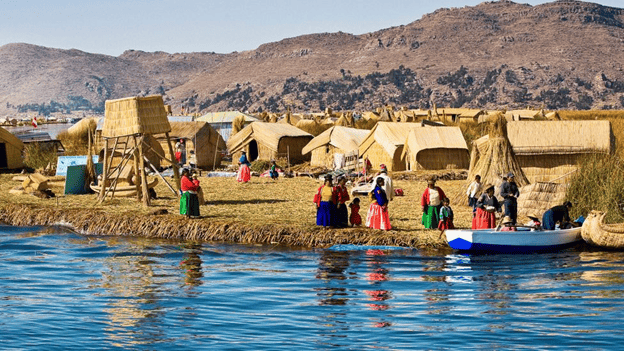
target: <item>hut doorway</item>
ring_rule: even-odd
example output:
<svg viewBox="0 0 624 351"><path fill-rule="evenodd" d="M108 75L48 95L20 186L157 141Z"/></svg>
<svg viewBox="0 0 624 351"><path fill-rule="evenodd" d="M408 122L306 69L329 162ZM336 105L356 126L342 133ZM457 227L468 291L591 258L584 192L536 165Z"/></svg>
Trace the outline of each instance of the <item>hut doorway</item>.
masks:
<svg viewBox="0 0 624 351"><path fill-rule="evenodd" d="M250 162L255 161L258 157L258 146L256 141L254 140L252 140L249 144L248 159Z"/></svg>
<svg viewBox="0 0 624 351"><path fill-rule="evenodd" d="M0 143L0 168L8 168L8 163L6 149L6 144L4 143Z"/></svg>

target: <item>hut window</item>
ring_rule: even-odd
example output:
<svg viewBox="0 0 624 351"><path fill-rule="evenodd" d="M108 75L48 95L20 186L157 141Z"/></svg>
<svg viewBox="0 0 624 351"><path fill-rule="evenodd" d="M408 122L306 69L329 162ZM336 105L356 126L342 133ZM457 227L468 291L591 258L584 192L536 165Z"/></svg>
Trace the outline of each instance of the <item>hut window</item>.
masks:
<svg viewBox="0 0 624 351"><path fill-rule="evenodd" d="M326 146L326 154L330 152L330 150L329 146Z"/></svg>

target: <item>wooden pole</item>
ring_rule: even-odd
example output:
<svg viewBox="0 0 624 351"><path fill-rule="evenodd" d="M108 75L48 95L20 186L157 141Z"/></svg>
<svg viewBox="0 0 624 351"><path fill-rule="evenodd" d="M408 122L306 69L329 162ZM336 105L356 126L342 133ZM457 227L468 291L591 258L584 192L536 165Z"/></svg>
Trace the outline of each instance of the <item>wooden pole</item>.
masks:
<svg viewBox="0 0 624 351"><path fill-rule="evenodd" d="M175 195L179 195L179 194L169 183L156 168L147 158L145 155L144 158L145 161L150 167L164 182L173 193Z"/></svg>
<svg viewBox="0 0 624 351"><path fill-rule="evenodd" d="M139 146L138 150L139 154L139 159L140 171L143 200L144 207L148 207L150 204L150 199L148 187L147 182L147 175L145 171L145 165L144 161L143 148ZM141 143L144 139L144 135L140 135Z"/></svg>
<svg viewBox="0 0 624 351"><path fill-rule="evenodd" d="M103 167L102 179L101 184L99 184L101 188L100 191L98 198L100 203L104 200L105 195L105 191L107 179L107 170L108 162L107 164L108 143L108 138L105 138L104 152Z"/></svg>
<svg viewBox="0 0 624 351"><path fill-rule="evenodd" d="M108 193L112 191L111 196L112 197L114 197L114 194L116 186L118 182L118 180L121 174L121 170L127 163L130 158L130 157L124 155L118 166L122 166L118 172L115 178L107 189L105 195L105 196L109 194ZM136 145L131 151L130 155L131 154L135 151L136 147Z"/></svg>
<svg viewBox="0 0 624 351"><path fill-rule="evenodd" d="M135 150L132 154L134 162L134 173L136 178L135 183L136 190L137 194L136 195L137 201L141 201L141 188L140 181L141 183L140 163L138 157L138 152ZM134 145L142 149L143 145L138 142L136 136L133 136Z"/></svg>
<svg viewBox="0 0 624 351"><path fill-rule="evenodd" d="M177 189L180 190L181 188L181 183L179 171L178 166L172 162L172 166L175 180ZM174 153L169 134L167 131L165 134L167 138L167 143L170 154L174 159Z"/></svg>

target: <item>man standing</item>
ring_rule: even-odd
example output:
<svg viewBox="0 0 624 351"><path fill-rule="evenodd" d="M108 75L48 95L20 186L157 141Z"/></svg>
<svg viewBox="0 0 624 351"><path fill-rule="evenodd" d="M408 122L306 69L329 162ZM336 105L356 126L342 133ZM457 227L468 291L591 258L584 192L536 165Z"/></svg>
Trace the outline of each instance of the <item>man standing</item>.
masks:
<svg viewBox="0 0 624 351"><path fill-rule="evenodd" d="M507 176L507 180L502 183L501 190L501 195L504 199L503 206L504 204L504 215L510 217L512 225L516 225L517 221L517 199L519 196L519 190L517 185L515 182L514 174L510 172Z"/></svg>
<svg viewBox="0 0 624 351"><path fill-rule="evenodd" d="M473 215L475 211L476 213L476 206L478 198L481 194L481 187L482 189L481 179L480 175L476 175L473 182L470 184L468 188L466 193L468 198L468 205L473 208Z"/></svg>

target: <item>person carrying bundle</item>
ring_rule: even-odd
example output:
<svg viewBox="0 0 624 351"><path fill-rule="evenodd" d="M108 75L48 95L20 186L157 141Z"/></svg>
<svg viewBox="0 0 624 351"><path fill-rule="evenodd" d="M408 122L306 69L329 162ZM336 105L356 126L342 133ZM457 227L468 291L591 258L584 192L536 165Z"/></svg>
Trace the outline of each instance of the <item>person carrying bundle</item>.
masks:
<svg viewBox="0 0 624 351"><path fill-rule="evenodd" d="M572 203L570 201L566 201L563 205L556 206L551 208L545 212L542 218L542 225L543 229L548 230L553 230L556 228L556 224L559 223L561 229L566 225L564 224L571 222L569 211L572 207Z"/></svg>

